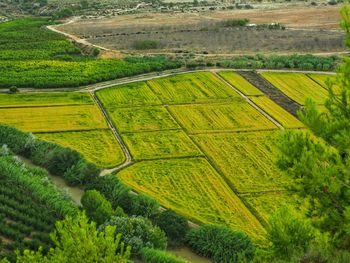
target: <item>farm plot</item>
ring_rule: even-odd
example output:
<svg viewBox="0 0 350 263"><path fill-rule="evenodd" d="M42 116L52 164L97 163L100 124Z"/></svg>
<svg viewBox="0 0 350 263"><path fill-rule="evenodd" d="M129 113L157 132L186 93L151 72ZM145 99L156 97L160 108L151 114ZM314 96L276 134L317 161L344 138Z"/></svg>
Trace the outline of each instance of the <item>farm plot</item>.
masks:
<svg viewBox="0 0 350 263"><path fill-rule="evenodd" d="M209 158L213 163L223 174L234 188L241 193L267 191L284 190L286 186L290 184L291 180L286 175L279 171L275 163L276 147L272 137L274 132L249 132L247 133L219 134L204 134L193 136L194 140L198 143L200 148Z"/></svg>
<svg viewBox="0 0 350 263"><path fill-rule="evenodd" d="M37 132L45 132L69 130L87 130L101 128L107 128L107 125L99 109L94 105L83 105L79 106L68 106L46 107L22 108L6 108L0 109L0 123L8 124L24 131Z"/></svg>
<svg viewBox="0 0 350 263"><path fill-rule="evenodd" d="M185 103L196 102L223 101L233 100L240 100L241 98L233 89L221 81L214 75L209 72L197 72L199 73L181 74L164 78L147 81L147 83L164 104L170 104Z"/></svg>
<svg viewBox="0 0 350 263"><path fill-rule="evenodd" d="M151 132L139 133L127 134L123 135L123 139L127 145L131 152L131 153L135 160L153 159L160 158L183 157L191 157L203 155L197 147L186 134L182 131L163 131L159 132Z"/></svg>
<svg viewBox="0 0 350 263"><path fill-rule="evenodd" d="M251 97L250 99L259 107L272 117L282 125L283 127L288 128L300 128L304 127L303 123L300 121L295 117L289 113L287 111L265 96L261 96L257 97Z"/></svg>
<svg viewBox="0 0 350 263"><path fill-rule="evenodd" d="M0 107L20 107L43 106L47 106L70 105L93 104L93 101L91 97L88 93L84 92L48 92L44 93L26 93L8 94L0 93Z"/></svg>
<svg viewBox="0 0 350 263"><path fill-rule="evenodd" d="M138 82L136 83L132 83L118 86L111 88L101 90L96 93L105 108L110 109L114 109L120 107L126 107L146 105L158 105L162 103L159 100L153 93L146 83L142 82Z"/></svg>
<svg viewBox="0 0 350 263"><path fill-rule="evenodd" d="M245 101L236 101L238 102L211 104L174 105L169 107L169 109L177 121L191 134L204 133L226 132L239 131L262 130L274 129L277 128L274 124Z"/></svg>
<svg viewBox="0 0 350 263"><path fill-rule="evenodd" d="M340 87L331 83L336 80L336 76L334 75L323 74L309 73L311 74L307 74L307 75L323 87L327 89L328 89L328 84L326 83L331 82L329 83L333 85L331 86L333 90L336 94L340 92Z"/></svg>
<svg viewBox="0 0 350 263"><path fill-rule="evenodd" d="M121 163L126 159L121 148L118 142L113 135L111 131L107 130L93 130L91 131L69 132L47 133L41 133L36 135L38 138L53 142L72 149L82 154L86 159L88 161L100 167L106 168L115 166Z"/></svg>
<svg viewBox="0 0 350 263"><path fill-rule="evenodd" d="M263 240L265 231L259 222L244 205L240 199L236 196L221 178L204 158L189 158L185 159L148 161L139 162L119 172L118 175L123 181L138 191L149 195L159 200L162 205L175 211L197 222L224 224L236 229L244 231L256 240Z"/></svg>
<svg viewBox="0 0 350 263"><path fill-rule="evenodd" d="M125 108L111 109L107 108L107 111L114 124L118 130L122 133L127 132L133 132L162 130L173 129L181 129L177 123L164 107L160 106L150 106L148 107L141 107Z"/></svg>
<svg viewBox="0 0 350 263"><path fill-rule="evenodd" d="M301 105L304 105L307 98L311 98L318 104L323 104L327 96L327 90L326 90L304 74L300 73L290 73L282 72L284 73L276 72L264 72L260 74L268 81L272 84L282 92L293 100Z"/></svg>
<svg viewBox="0 0 350 263"><path fill-rule="evenodd" d="M249 96L260 96L265 94L237 73L232 71L220 71L218 74L223 78L229 83L243 93L244 95Z"/></svg>

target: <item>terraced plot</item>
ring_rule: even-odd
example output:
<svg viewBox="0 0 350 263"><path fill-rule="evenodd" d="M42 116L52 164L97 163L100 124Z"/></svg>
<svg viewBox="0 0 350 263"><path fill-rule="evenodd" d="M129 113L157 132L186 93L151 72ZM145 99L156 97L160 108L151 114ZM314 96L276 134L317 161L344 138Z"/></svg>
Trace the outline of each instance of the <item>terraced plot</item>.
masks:
<svg viewBox="0 0 350 263"><path fill-rule="evenodd" d="M164 206L170 208L179 213L197 222L206 223L215 223L228 225L234 229L239 229L247 233L256 240L263 240L265 231L259 222L249 211L242 202L231 190L204 158L190 158L186 159L147 161L137 163L119 172L118 175L123 181L138 191L156 198Z"/></svg>
<svg viewBox="0 0 350 263"><path fill-rule="evenodd" d="M274 102L267 97L265 96L260 96L258 97L251 97L251 100L259 107L272 117L282 125L283 127L288 128L300 128L304 127L303 123L296 118Z"/></svg>
<svg viewBox="0 0 350 263"><path fill-rule="evenodd" d="M264 130L277 128L273 123L246 102L244 101L236 102L212 104L201 104L183 105L169 106L169 109L175 118L185 129L187 131L192 134L203 133L228 132L237 131Z"/></svg>
<svg viewBox="0 0 350 263"><path fill-rule="evenodd" d="M239 193L284 190L286 186L291 183L290 179L278 169L275 163L276 149L274 141L272 140L273 132L250 132L248 133L220 134L204 134L193 136L194 139L199 145L202 150L222 173Z"/></svg>
<svg viewBox="0 0 350 263"><path fill-rule="evenodd" d="M153 132L139 133L127 134L123 135L123 139L127 145L131 152L131 153L135 160L154 159L161 158L184 157L189 156L191 157L203 155L197 147L186 134L182 131L162 131L160 132Z"/></svg>
<svg viewBox="0 0 350 263"><path fill-rule="evenodd" d="M336 79L335 75L321 74L312 73L308 74L307 75L323 87L327 89L328 89L328 86L327 84L330 80L330 83L334 82ZM336 85L333 85L331 86L335 93L339 93L340 91L340 87Z"/></svg>
<svg viewBox="0 0 350 263"><path fill-rule="evenodd" d="M178 129L180 128L174 119L163 106L149 106L147 107L143 107L123 108L113 109L107 108L107 111L117 129L122 133L127 132L134 132L158 130L174 129Z"/></svg>
<svg viewBox="0 0 350 263"><path fill-rule="evenodd" d="M236 100L241 98L233 89L221 81L214 75L209 72L197 72L199 73L181 74L165 78L156 79L147 81L147 83L164 104L171 104L195 102L224 101L235 99Z"/></svg>
<svg viewBox="0 0 350 263"><path fill-rule="evenodd" d="M146 83L142 82L135 82L137 83L132 83L118 86L111 88L101 90L96 93L105 108L110 109L114 109L120 107L127 107L145 105L158 105L162 103L159 100L153 93Z"/></svg>
<svg viewBox="0 0 350 263"><path fill-rule="evenodd" d="M83 130L87 130L101 128L107 128L107 125L99 109L94 105L83 105L79 106L68 106L46 107L22 108L6 108L0 109L0 123L8 124L24 131L37 132L62 131Z"/></svg>
<svg viewBox="0 0 350 263"><path fill-rule="evenodd" d="M41 133L36 135L38 138L53 142L75 150L83 155L86 159L88 161L95 164L99 167L106 168L116 166L124 161L125 157L121 148L118 142L110 130L95 130L91 131L69 132L47 133Z"/></svg>
<svg viewBox="0 0 350 263"><path fill-rule="evenodd" d="M83 92L47 92L45 93L24 93L8 94L0 93L0 107L19 107L42 106L70 105L93 104L93 101L89 93Z"/></svg>
<svg viewBox="0 0 350 263"><path fill-rule="evenodd" d="M304 74L300 73L270 72L264 72L260 74L268 81L272 84L282 92L293 100L301 105L304 105L307 98L311 98L318 104L323 104L327 96L327 91L322 87L308 77Z"/></svg>
<svg viewBox="0 0 350 263"><path fill-rule="evenodd" d="M260 96L265 94L237 73L232 71L220 71L218 74L223 78L229 83L243 93L244 95L249 96Z"/></svg>

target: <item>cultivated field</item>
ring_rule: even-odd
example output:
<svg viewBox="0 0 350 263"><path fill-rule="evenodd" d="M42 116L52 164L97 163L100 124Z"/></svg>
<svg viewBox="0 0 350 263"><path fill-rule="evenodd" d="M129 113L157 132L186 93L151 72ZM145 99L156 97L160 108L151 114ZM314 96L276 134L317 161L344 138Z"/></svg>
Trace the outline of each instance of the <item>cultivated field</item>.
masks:
<svg viewBox="0 0 350 263"><path fill-rule="evenodd" d="M118 142L107 128L107 124L102 114L98 108L94 103L89 93L79 92L68 93L58 92L50 92L46 93L29 93L7 94L0 94L0 122L14 126L24 131L32 132L38 137L43 139L61 144L66 147L72 148L80 153L89 161L100 167L110 167L115 166L123 162L125 157Z"/></svg>
<svg viewBox="0 0 350 263"><path fill-rule="evenodd" d="M306 98L310 98L314 100L318 104L323 104L327 96L327 90L325 89L306 75L301 73L291 73L269 72L264 72L260 74L272 84L281 91L293 100L301 105L304 105Z"/></svg>

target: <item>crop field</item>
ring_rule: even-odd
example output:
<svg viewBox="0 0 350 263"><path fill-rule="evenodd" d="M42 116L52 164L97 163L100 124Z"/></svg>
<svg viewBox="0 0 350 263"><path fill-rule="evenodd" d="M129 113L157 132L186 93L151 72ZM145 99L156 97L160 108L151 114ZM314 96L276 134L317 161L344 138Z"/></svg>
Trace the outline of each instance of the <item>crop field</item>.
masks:
<svg viewBox="0 0 350 263"><path fill-rule="evenodd" d="M123 135L123 138L128 147L131 151L131 153L135 160L139 160L159 158L184 157L191 157L203 155L197 147L183 131L161 131L159 132L155 132L135 133L127 134Z"/></svg>
<svg viewBox="0 0 350 263"><path fill-rule="evenodd" d="M333 75L319 74L313 73L309 73L308 76L323 87L327 89L329 88L327 84L328 82L329 80L331 84L334 80L335 82L335 76ZM331 85L331 86L335 93L339 93L340 87L336 85Z"/></svg>
<svg viewBox="0 0 350 263"><path fill-rule="evenodd" d="M239 95L231 88L220 80L214 75L209 72L197 72L199 73L181 74L169 77L147 81L147 83L164 104L172 104L183 103L198 102L221 101L225 101L234 99L237 100L241 99Z"/></svg>
<svg viewBox="0 0 350 263"><path fill-rule="evenodd" d="M257 106L263 110L277 121L285 128L303 128L304 126L302 122L300 121L295 117L289 113L287 111L265 96L260 96L258 97L252 97L250 98Z"/></svg>
<svg viewBox="0 0 350 263"><path fill-rule="evenodd" d="M122 107L127 107L145 105L159 105L161 104L160 100L156 97L146 83L142 82L138 82L136 83L132 83L98 91L97 94L98 97L104 106L108 109L112 109Z"/></svg>
<svg viewBox="0 0 350 263"><path fill-rule="evenodd" d="M276 146L273 140L273 132L250 132L248 133L220 134L204 134L193 136L194 139L199 145L202 150L209 158L223 173L228 180L239 193L267 191L282 190L290 183L289 178L283 175L278 169L275 163Z"/></svg>
<svg viewBox="0 0 350 263"><path fill-rule="evenodd" d="M318 104L323 104L327 96L327 91L321 86L304 74L300 73L264 72L260 74L268 81L272 84L282 92L293 100L301 105L304 105L307 98L311 98Z"/></svg>
<svg viewBox="0 0 350 263"><path fill-rule="evenodd" d="M70 92L72 93L64 92L53 92L47 93L22 93L10 94L0 93L0 107L20 107L43 106L51 106L68 105L72 105L93 104L93 100L89 94L85 92Z"/></svg>
<svg viewBox="0 0 350 263"><path fill-rule="evenodd" d="M277 128L274 124L245 101L235 101L237 102L213 104L201 104L183 105L169 106L169 109L178 122L185 128L185 130L192 134L203 133L225 132L240 131L263 130L273 129Z"/></svg>
<svg viewBox="0 0 350 263"><path fill-rule="evenodd" d="M179 129L179 126L171 115L167 111L164 107L160 106L152 106L148 107L140 107L126 108L112 109L106 108L109 115L117 129L122 133L127 132L133 132L162 130L173 129Z"/></svg>
<svg viewBox="0 0 350 263"><path fill-rule="evenodd" d="M83 105L79 106L69 106L47 107L21 108L8 108L0 109L0 123L8 124L24 131L37 132L47 132L69 130L87 130L101 128L107 128L107 125L99 109L94 105Z"/></svg>
<svg viewBox="0 0 350 263"><path fill-rule="evenodd" d="M95 164L100 167L106 168L115 166L121 163L125 160L125 157L120 146L118 142L115 138L111 131L107 130L93 130L91 131L68 132L48 133L40 133L36 135L38 138L53 142L72 149L82 154L86 159L88 161Z"/></svg>
<svg viewBox="0 0 350 263"><path fill-rule="evenodd" d="M232 71L220 71L218 74L223 78L229 83L243 93L244 95L249 96L259 96L264 95L262 91L261 91L250 83L237 73Z"/></svg>
<svg viewBox="0 0 350 263"><path fill-rule="evenodd" d="M182 214L197 222L206 223L215 223L228 225L235 229L241 229L256 239L262 240L265 233L265 231L259 222L244 205L242 202L232 191L204 158L190 158L186 159L147 161L137 163L117 174L125 182L138 191L149 195L159 200L162 205Z"/></svg>

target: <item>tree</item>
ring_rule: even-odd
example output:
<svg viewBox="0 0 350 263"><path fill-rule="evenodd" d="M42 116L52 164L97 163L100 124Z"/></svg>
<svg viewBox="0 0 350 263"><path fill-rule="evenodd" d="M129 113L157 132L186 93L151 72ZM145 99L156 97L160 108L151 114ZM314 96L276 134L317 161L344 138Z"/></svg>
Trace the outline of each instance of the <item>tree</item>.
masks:
<svg viewBox="0 0 350 263"><path fill-rule="evenodd" d="M316 104L310 100L307 100L305 109L298 115L312 132L298 131L289 131L284 133L280 147L281 155L278 162L280 167L290 173L296 182L295 189L300 196L309 199L308 215L312 218L315 226L333 237L333 244L341 248L350 248L350 58L345 58L337 73L336 82L328 82L329 95L325 105L325 111L321 112L317 109ZM343 19L341 24L346 33L346 44L350 50L350 6L344 6L341 11Z"/></svg>
<svg viewBox="0 0 350 263"><path fill-rule="evenodd" d="M95 222L89 222L89 221L85 214L81 213L75 218L68 216L62 221L57 221L55 232L51 234L51 238L54 244L54 247L50 249L47 255L43 255L41 247L38 251L25 250L23 254L17 253L17 263L34 263L65 262L78 263L82 262L89 263L97 262L106 263L112 262L127 263L130 255L130 247L125 248L123 243L120 243L121 235L116 233L116 226L107 226L103 231L99 232L97 231Z"/></svg>

